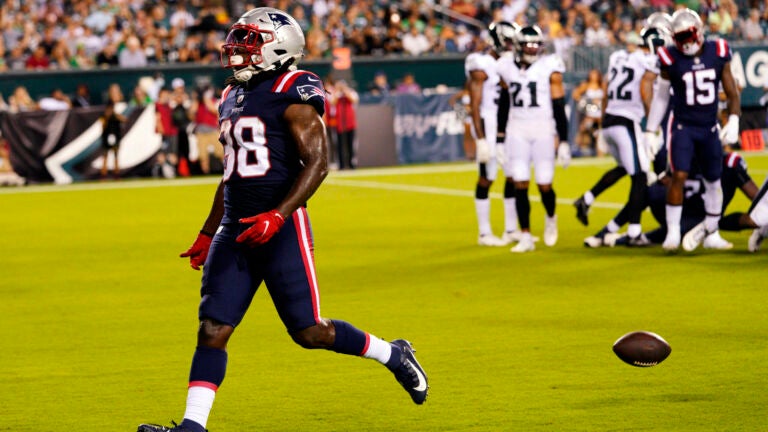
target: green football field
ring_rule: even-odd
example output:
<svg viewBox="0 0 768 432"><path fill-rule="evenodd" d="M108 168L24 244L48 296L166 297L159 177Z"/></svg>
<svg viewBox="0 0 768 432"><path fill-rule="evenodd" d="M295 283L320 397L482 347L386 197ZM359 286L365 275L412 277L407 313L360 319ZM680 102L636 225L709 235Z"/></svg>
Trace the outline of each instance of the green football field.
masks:
<svg viewBox="0 0 768 432"><path fill-rule="evenodd" d="M412 341L431 382L428 403L417 407L385 368L370 360L299 348L290 340L263 288L230 343L227 376L218 394L208 426L213 431L752 431L768 429L768 284L768 252L746 253L747 232L722 234L736 244L733 251L666 254L658 248L588 250L581 241L610 219L628 192L626 179L598 199L587 229L577 222L571 202L613 164L610 160L580 160L555 174L561 240L551 249L540 243L532 254L512 255L507 248L478 247L473 201L474 165L463 163L332 173L310 203L323 316L347 321L385 339L404 338ZM170 423L183 417L189 366L195 343L200 275L178 256L194 239L209 209L217 178L166 181L142 180L0 190L0 296L0 431L134 431L140 422ZM640 329L658 332L672 345L672 356L654 368L634 368L619 361L610 348L622 334ZM768 173L768 154L745 156L758 187ZM501 183L493 186L493 224L497 233L502 229ZM544 211L533 188L532 231L541 236ZM746 211L749 203L739 195L728 210ZM642 223L648 229L656 224L647 212Z"/></svg>

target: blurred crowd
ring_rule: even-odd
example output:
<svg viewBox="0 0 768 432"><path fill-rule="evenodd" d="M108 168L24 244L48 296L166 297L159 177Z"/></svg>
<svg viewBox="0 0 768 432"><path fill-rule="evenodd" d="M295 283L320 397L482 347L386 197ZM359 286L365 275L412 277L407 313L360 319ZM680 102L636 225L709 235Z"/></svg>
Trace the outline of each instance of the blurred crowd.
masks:
<svg viewBox="0 0 768 432"><path fill-rule="evenodd" d="M272 6L292 13L304 30L307 38L307 59L331 58L334 48L348 47L355 56L418 55L426 53L464 53L473 50L488 21L501 20L538 24L560 51L575 45L610 45L623 42L629 34L639 31L644 17L656 10L670 11L676 7L686 6L699 11L712 33L731 39L765 41L768 28L768 0L480 0L408 0L397 2L378 0L281 0L257 2L244 2L217 0L6 0L0 8L0 70L49 69L84 69L98 67L143 67L150 64L192 62L202 64L218 62L218 53L232 19L251 7Z"/></svg>

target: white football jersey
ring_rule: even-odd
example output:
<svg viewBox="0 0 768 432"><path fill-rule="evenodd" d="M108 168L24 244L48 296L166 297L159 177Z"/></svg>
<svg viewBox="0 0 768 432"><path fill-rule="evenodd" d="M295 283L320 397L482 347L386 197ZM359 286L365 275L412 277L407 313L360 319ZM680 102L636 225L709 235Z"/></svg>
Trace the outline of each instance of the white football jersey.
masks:
<svg viewBox="0 0 768 432"><path fill-rule="evenodd" d="M481 116L496 115L498 108L498 100L500 92L500 80L496 66L497 60L491 55L487 53L476 52L468 55L465 61L465 75L468 79L471 71L478 70L485 72L487 78L483 84L480 106Z"/></svg>
<svg viewBox="0 0 768 432"><path fill-rule="evenodd" d="M640 122L646 114L640 92L641 82L644 74L649 71L655 74L659 73L656 56L646 53L639 49L630 53L623 49L614 52L610 57L607 77L608 85L606 113L627 118L635 122Z"/></svg>
<svg viewBox="0 0 768 432"><path fill-rule="evenodd" d="M500 77L508 86L510 97L510 106L509 119L538 120L548 124L553 122L553 115L551 99L550 78L553 73L565 73L565 64L557 54L551 54L541 57L525 69L520 68L512 57L502 57L497 64Z"/></svg>

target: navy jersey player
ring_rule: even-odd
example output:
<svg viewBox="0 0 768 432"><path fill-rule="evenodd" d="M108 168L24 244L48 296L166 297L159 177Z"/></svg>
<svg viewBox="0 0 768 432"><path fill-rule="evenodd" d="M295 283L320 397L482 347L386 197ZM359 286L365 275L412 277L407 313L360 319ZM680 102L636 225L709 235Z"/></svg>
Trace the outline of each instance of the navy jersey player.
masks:
<svg viewBox="0 0 768 432"><path fill-rule="evenodd" d="M403 339L387 342L362 331L343 321L321 318L318 285L313 256L313 242L308 215L305 205L327 175L327 137L321 117L324 111L325 93L320 80L315 74L297 68L305 43L301 28L291 16L277 9L257 8L245 13L233 26L222 49L222 64L235 72L223 93L220 108L220 140L225 147L225 172L216 193L211 211L196 241L182 256L189 256L192 267L197 269L204 263L199 311L200 324L190 374L186 409L182 423L174 428L145 424L139 426L138 432L177 431L204 431L216 392L224 378L227 360L226 346L230 337L246 312L257 289L264 282L280 318L294 341L304 348L321 348L340 353L375 359L389 368L417 405L425 402L428 387L426 375L414 356L411 344Z"/></svg>
<svg viewBox="0 0 768 432"><path fill-rule="evenodd" d="M724 212L734 197L738 189L750 200L753 200L758 194L758 188L748 173L746 161L737 153L733 152L724 155L722 159L722 178L723 196L722 211ZM649 208L653 216L659 223L659 227L643 235L643 241L639 243L630 241L629 235L617 237L606 237L609 245L633 245L660 244L664 241L667 232L666 217L666 189L670 179L665 176L648 188L647 192ZM703 223L707 214L703 197L704 189L704 178L694 170L684 185L684 201L681 219L681 230L684 234L692 230L703 229ZM733 212L722 218L719 223L719 228L724 231L739 231L753 227L749 222L748 213L738 212ZM719 245L712 242L712 237L706 237L703 242L703 247L720 249Z"/></svg>
<svg viewBox="0 0 768 432"><path fill-rule="evenodd" d="M740 105L738 91L730 68L731 52L725 40L705 41L702 21L696 12L688 9L680 9L673 14L672 27L675 46L660 49L658 55L660 62L660 77L646 125L649 132L656 132L671 98L673 117L669 147L669 159L672 175L667 194L667 207L666 212L668 232L662 247L670 251L678 249L681 243L680 223L683 200L683 188L694 158L698 161L704 180L704 200L707 212L704 231L695 233L682 240L684 250L693 250L705 237L711 234L710 245L719 243L723 249L730 248L729 243L721 238L717 230L722 208L721 161L723 153L721 139L727 144L733 144L738 140ZM717 128L718 114L718 86L721 82L728 100L729 119L719 137Z"/></svg>

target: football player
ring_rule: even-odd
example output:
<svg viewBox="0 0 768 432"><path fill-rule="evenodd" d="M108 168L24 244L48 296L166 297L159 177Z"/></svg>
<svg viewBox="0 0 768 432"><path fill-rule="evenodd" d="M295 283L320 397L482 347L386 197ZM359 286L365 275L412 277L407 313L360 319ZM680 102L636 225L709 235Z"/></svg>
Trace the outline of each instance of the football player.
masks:
<svg viewBox="0 0 768 432"><path fill-rule="evenodd" d="M204 432L216 393L224 378L226 368L228 340L244 316L257 289L264 282L282 322L295 342L305 348L321 348L340 353L374 359L388 368L417 404L422 404L427 396L427 377L414 356L411 344L401 339L388 343L345 322L321 317L310 222L305 204L318 188L328 172L327 161L328 142L322 118L326 95L318 75L296 68L306 45L302 29L292 16L277 9L263 7L249 10L234 23L222 48L222 64L234 72L223 92L219 109L220 139L225 148L225 170L209 215L193 245L183 254L195 269L204 264L199 312L200 325L190 373L186 409L182 423L174 427L145 424L139 426L138 432L178 431Z"/></svg>
<svg viewBox="0 0 768 432"><path fill-rule="evenodd" d="M668 105L672 99L673 120L668 148L670 156L671 180L667 194L667 207L666 212L668 231L662 247L668 251L678 250L681 243L680 221L682 213L683 189L694 158L698 161L704 180L704 200L706 207L705 230L692 230L683 241L683 249L694 250L706 236L712 236L708 243L713 247L727 249L733 246L719 235L718 224L722 209L722 189L721 182L723 149L721 143L732 144L738 140L740 107L739 96L730 66L731 52L726 40L705 41L703 24L698 14L690 9L679 9L672 16L674 46L660 48L658 53L661 72L646 126L647 130L646 139L650 141L654 140ZM729 119L719 137L717 125L718 86L721 82L728 101Z"/></svg>
<svg viewBox="0 0 768 432"><path fill-rule="evenodd" d="M656 52L658 48L672 43L671 38L671 16L665 13L657 12L650 15L646 21L646 25L641 31L640 36L642 40L641 49L647 53L646 55L653 58L648 60L650 67L643 76L649 78L651 73L658 75ZM583 225L588 226L588 215L590 207L598 196L617 182L627 174L623 166L619 165L605 173L591 189L586 192L574 202L577 218ZM655 178L656 174L663 172L666 168L666 160L655 158L654 154L658 152L658 148L651 148L644 142L649 157L654 163L654 171L648 173L650 178ZM586 246L600 246L602 238L597 235L584 240ZM619 229L618 221L615 219L606 226L615 230ZM643 99L645 115L648 111L649 100ZM646 96L650 97L653 92L646 89ZM650 142L656 145L661 146L661 142ZM601 130L599 139L603 138ZM666 128L662 131L666 133ZM662 123L666 124L666 120Z"/></svg>
<svg viewBox="0 0 768 432"><path fill-rule="evenodd" d="M757 252L760 248L763 241L768 235L768 177L766 179L753 201L748 213L746 216L744 223L751 227L755 228L748 241L748 250L751 252Z"/></svg>
<svg viewBox="0 0 768 432"><path fill-rule="evenodd" d="M652 244L660 244L664 241L667 232L666 217L666 189L671 179L667 176L663 176L660 180L649 187L647 191L648 197L648 205L654 218L658 221L661 226L641 236L641 241L631 241L629 235L617 236L606 235L606 244L613 246L614 244L630 246ZM737 189L741 191L748 199L753 200L758 194L758 188L748 173L746 162L736 152L726 153L722 159L723 174L721 180L723 191L723 213L734 197ZM703 229L703 224L707 214L703 198L705 180L700 174L692 172L690 178L686 179L683 209L681 219L681 230L683 234L696 229ZM753 227L747 213L735 212L722 218L719 222L719 228L724 231L739 231ZM721 249L717 243L710 244L713 238L708 237L703 240L703 247Z"/></svg>
<svg viewBox="0 0 768 432"><path fill-rule="evenodd" d="M556 213L556 196L552 186L556 157L565 168L570 163L570 147L566 137L568 128L565 106L563 79L565 67L561 58L555 54L544 55L544 38L540 28L535 25L521 28L514 39L515 57L502 57L498 63L499 74L508 87L509 97L509 117L503 146L506 157L503 164L514 179L517 212L522 233L518 244L512 248L511 252L527 252L535 249L534 240L530 232L530 206L528 192L531 164L535 172L535 178L546 213L544 236L544 243L548 246L556 245L558 235Z"/></svg>
<svg viewBox="0 0 768 432"><path fill-rule="evenodd" d="M655 55L656 49L667 44L670 40L664 31L656 28L644 28L636 40L628 37L626 49L615 51L609 58L607 90L607 101L605 105L601 132L609 150L617 161L618 167L605 175L613 174L630 175L631 185L625 214L629 223L628 232L631 238L637 239L642 231L640 221L645 199L652 152L646 150L640 125L649 107L652 98L654 81L658 75L657 62ZM625 221L621 221L614 218L595 235L585 239L584 244L589 247L601 247L605 234L617 232ZM586 204L587 200L594 200L594 194L589 190L581 199ZM594 187L599 188L603 179Z"/></svg>
<svg viewBox="0 0 768 432"><path fill-rule="evenodd" d="M466 86L470 97L471 128L473 132L476 145L476 160L478 164L479 174L475 190L475 207L479 230L478 244L485 246L504 246L518 239L517 224L517 214L515 205L514 186L511 176L504 166L500 164L500 168L505 168L504 209L504 232L501 239L492 234L490 219L490 207L489 190L496 177L498 169L497 160L503 158L503 152L496 153L497 127L500 105L504 106L508 105L508 94L502 89L503 85L496 70L496 62L504 52L512 49L506 42L512 40L517 29L511 23L501 21L490 24L488 30L491 40L491 49L472 53L467 56L465 63Z"/></svg>

